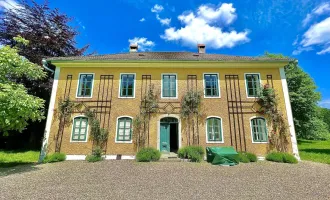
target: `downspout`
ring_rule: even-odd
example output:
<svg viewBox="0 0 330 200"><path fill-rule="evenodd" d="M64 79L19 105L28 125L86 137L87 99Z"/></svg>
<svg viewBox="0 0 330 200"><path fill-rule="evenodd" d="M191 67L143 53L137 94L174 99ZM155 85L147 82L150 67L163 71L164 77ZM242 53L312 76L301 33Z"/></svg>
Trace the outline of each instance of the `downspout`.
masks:
<svg viewBox="0 0 330 200"><path fill-rule="evenodd" d="M56 72L48 67L48 63L46 59L44 57L42 60L42 67L46 69L46 70L52 72L50 73L54 73Z"/></svg>

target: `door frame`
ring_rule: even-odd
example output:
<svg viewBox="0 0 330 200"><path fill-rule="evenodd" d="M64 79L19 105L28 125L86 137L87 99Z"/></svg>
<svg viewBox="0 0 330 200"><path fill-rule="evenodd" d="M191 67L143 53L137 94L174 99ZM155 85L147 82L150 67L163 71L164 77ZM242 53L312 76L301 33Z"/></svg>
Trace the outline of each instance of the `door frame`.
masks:
<svg viewBox="0 0 330 200"><path fill-rule="evenodd" d="M178 114L163 114L159 116L157 122L157 149L160 150L160 120L164 118L170 117L175 118L178 120L178 148L181 148L182 137L181 136L181 124L180 115Z"/></svg>

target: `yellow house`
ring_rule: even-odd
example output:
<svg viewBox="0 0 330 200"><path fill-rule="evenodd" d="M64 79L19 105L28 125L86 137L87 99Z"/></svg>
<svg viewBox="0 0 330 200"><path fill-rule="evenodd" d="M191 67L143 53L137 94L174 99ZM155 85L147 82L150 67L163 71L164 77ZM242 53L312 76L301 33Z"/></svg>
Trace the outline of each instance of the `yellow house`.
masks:
<svg viewBox="0 0 330 200"><path fill-rule="evenodd" d="M137 147L133 124L134 120L141 110L141 103L151 85L157 97L157 111L151 115L145 130L147 136L146 141L149 146L156 148L163 152L175 152L181 147L193 144L205 147L210 146L232 146L238 151L252 152L263 158L269 149L269 133L265 116L257 112L255 105L258 98L257 93L259 87L266 84L274 88L279 100L279 108L287 121L289 133L289 151L299 158L297 143L284 68L290 60L259 57L235 56L205 53L205 45L198 45L198 53L180 52L137 52L137 46L131 45L128 53L105 55L51 58L46 61L56 67L43 144L41 158L47 153L62 152L67 155L67 159L76 160L83 159L92 152L93 142L90 138L90 125L83 111L86 107L94 111L102 126L109 130L109 136L104 150L107 159L131 159L135 157ZM191 90L202 92L201 105L202 114L193 125L188 123L180 114L184 95ZM68 99L81 104L83 108L76 110L70 114L70 121L63 124L58 116L58 106L61 99ZM192 135L195 131L199 134Z"/></svg>

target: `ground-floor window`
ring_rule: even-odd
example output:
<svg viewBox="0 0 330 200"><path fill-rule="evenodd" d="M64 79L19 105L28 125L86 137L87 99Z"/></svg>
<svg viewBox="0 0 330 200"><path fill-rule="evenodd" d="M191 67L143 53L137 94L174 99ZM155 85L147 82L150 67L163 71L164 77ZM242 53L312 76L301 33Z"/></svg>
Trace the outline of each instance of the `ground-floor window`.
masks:
<svg viewBox="0 0 330 200"><path fill-rule="evenodd" d="M251 119L251 123L252 135L253 142L266 142L268 141L268 137L266 124L266 120L264 118L258 117L259 118L255 118Z"/></svg>
<svg viewBox="0 0 330 200"><path fill-rule="evenodd" d="M74 141L87 141L87 134L88 122L88 118L84 117L76 117L75 119L74 117L73 127L72 136L71 140Z"/></svg>
<svg viewBox="0 0 330 200"><path fill-rule="evenodd" d="M132 137L132 119L128 117L120 117L122 118L118 118L117 130L117 134L116 141L120 142L131 141Z"/></svg>
<svg viewBox="0 0 330 200"><path fill-rule="evenodd" d="M222 132L222 122L221 118L213 117L209 117L211 118L208 118L206 123L207 125L207 141L210 142L221 142L223 141Z"/></svg>

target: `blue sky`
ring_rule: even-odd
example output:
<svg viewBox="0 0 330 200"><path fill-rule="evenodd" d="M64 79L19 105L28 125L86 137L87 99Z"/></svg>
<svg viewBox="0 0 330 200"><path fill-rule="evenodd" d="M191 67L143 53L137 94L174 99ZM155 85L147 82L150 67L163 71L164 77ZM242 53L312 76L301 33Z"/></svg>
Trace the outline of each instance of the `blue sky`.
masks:
<svg viewBox="0 0 330 200"><path fill-rule="evenodd" d="M121 0L100 0L96 1L78 0L49 0L51 8L56 8L74 18L71 24L79 30L80 34L77 38L78 46L82 47L86 44L90 44L89 52L96 52L100 54L124 52L128 51L129 43L138 43L140 50L153 51L196 51L196 43L206 43L208 53L214 53L255 56L261 55L266 51L274 53L281 53L298 59L301 67L313 77L322 95L321 106L330 108L330 85L328 80L330 76L330 1L302 0L278 0L274 1L268 0L243 0L230 1L208 0ZM37 0L38 3L44 0Z"/></svg>

